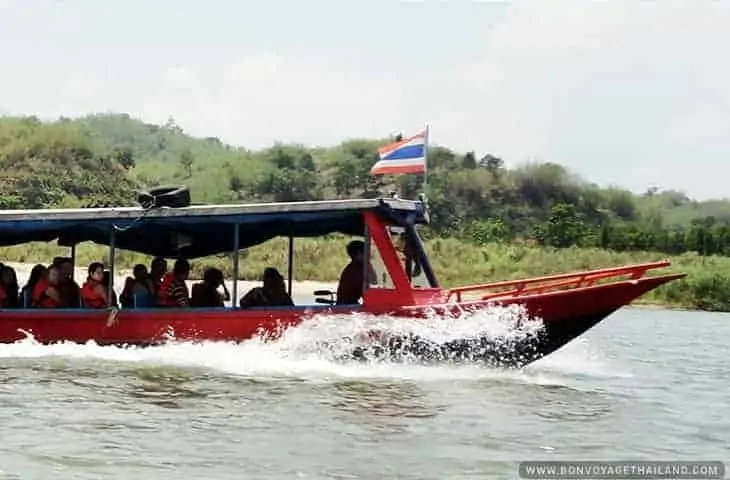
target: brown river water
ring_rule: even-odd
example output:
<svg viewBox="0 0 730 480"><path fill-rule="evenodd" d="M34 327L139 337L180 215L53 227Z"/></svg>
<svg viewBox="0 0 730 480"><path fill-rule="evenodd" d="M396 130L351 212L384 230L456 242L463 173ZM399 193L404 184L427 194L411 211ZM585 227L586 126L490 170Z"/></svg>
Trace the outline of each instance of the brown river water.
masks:
<svg viewBox="0 0 730 480"><path fill-rule="evenodd" d="M625 308L567 347L521 371L495 370L475 364L426 366L411 364L340 362L319 343L382 319L340 318L318 319L291 330L279 341L267 344L254 340L241 344L174 344L142 350L68 344L41 347L30 340L0 347L0 479L275 479L282 478L517 479L517 462L525 460L623 460L730 459L730 370L727 366L730 315ZM489 328L500 312L486 312L457 327L464 330ZM434 318L420 328L433 329L433 336L446 335L444 323Z"/></svg>

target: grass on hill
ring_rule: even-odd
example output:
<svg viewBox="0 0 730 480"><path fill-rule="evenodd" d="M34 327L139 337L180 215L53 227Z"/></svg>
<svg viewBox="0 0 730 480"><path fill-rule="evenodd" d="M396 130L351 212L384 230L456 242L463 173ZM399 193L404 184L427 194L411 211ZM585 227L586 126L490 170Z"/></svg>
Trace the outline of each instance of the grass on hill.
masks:
<svg viewBox="0 0 730 480"><path fill-rule="evenodd" d="M666 255L648 252L614 252L609 250L572 248L562 249L543 248L524 244L491 244L479 247L453 238L426 240L426 247L433 267L443 287L448 287L504 280L662 260ZM730 289L730 278L725 273L730 270L730 257L701 257L691 252L683 255L668 258L673 264L667 271L688 273L687 278L667 284L641 298L637 303L714 311L730 311L730 299L726 294ZM294 268L294 279L335 282L347 260L344 247L349 239L343 236L331 236L326 238L312 239L295 239ZM285 274L288 267L288 239L278 238L241 253L240 262L240 278L248 280L258 280L265 266L273 266ZM19 246L0 248L0 260L33 263L49 263L55 255L69 255L69 249L59 247L54 244L35 243ZM77 266L83 266L98 260L108 262L108 248L92 244L82 244L77 247ZM229 279L232 275L232 263L230 255L193 260L194 277L198 278L206 266L215 266L222 269ZM131 269L136 262L149 265L150 257L119 249L116 255L116 269Z"/></svg>

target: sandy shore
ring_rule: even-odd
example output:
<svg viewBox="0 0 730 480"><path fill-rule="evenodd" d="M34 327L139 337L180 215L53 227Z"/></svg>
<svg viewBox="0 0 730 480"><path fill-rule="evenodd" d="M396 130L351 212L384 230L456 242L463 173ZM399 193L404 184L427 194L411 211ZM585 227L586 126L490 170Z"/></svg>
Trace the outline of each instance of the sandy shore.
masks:
<svg viewBox="0 0 730 480"><path fill-rule="evenodd" d="M333 283L309 281L294 281L292 285L293 295L294 300L299 303L305 302L308 303L313 302L313 292L316 290L335 290L337 286ZM2 262L6 265L15 269L18 278L18 282L21 287L26 283L32 269L35 264L10 262ZM131 270L121 270L116 272L115 271L114 282L115 291L120 294L126 278L132 274ZM261 285L260 281L238 281L238 298L242 296L250 289ZM87 268L75 268L74 280L80 285L86 280L87 274ZM233 281L227 281L226 285L233 296ZM197 280L187 282L190 288Z"/></svg>

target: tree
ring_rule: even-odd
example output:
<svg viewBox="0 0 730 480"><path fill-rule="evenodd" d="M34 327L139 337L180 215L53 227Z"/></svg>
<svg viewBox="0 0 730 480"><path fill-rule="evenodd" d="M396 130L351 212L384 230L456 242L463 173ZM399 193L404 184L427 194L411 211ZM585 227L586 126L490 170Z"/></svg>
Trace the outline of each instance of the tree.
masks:
<svg viewBox="0 0 730 480"><path fill-rule="evenodd" d="M469 152L464 155L461 165L464 169L472 170L476 168L477 166L476 158L474 152Z"/></svg>
<svg viewBox="0 0 730 480"><path fill-rule="evenodd" d="M350 197L352 193L360 184L359 174L357 166L353 161L346 161L336 164L332 178L332 184L338 197Z"/></svg>
<svg viewBox="0 0 730 480"><path fill-rule="evenodd" d="M586 227L580 214L576 212L574 206L569 204L556 204L551 209L551 215L547 222L538 229L537 235L538 239L542 244L560 248L568 247L579 244L580 240L584 235L586 231Z"/></svg>
<svg viewBox="0 0 730 480"><path fill-rule="evenodd" d="M234 198L239 199L241 198L241 193L244 187L243 182L238 174L232 173L229 177L229 183L228 188L233 194Z"/></svg>
<svg viewBox="0 0 730 480"><path fill-rule="evenodd" d="M173 133L178 134L182 134L184 133L182 128L176 123L175 119L171 116L169 116L164 126L165 129Z"/></svg>
<svg viewBox="0 0 730 480"><path fill-rule="evenodd" d="M257 182L256 186L258 195L265 198L270 198L272 201L279 202L308 201L321 199L316 183L316 176L314 173L297 171L289 169L282 169L267 173Z"/></svg>
<svg viewBox="0 0 730 480"><path fill-rule="evenodd" d="M487 154L481 159L479 163L487 169L493 176L498 177L501 173L504 163L502 159L497 157L490 154Z"/></svg>
<svg viewBox="0 0 730 480"><path fill-rule="evenodd" d="M305 152L300 158L298 164L298 168L307 171L312 172L316 172L316 167L313 156L309 152Z"/></svg>
<svg viewBox="0 0 730 480"><path fill-rule="evenodd" d="M510 239L511 235L510 229L506 223L501 219L497 218L493 218L485 221L473 221L468 230L468 234L475 243L483 245L492 242L502 242Z"/></svg>
<svg viewBox="0 0 730 480"><path fill-rule="evenodd" d="M115 149L115 154L116 160L121 166L127 170L134 167L135 163L133 153L130 148Z"/></svg>
<svg viewBox="0 0 730 480"><path fill-rule="evenodd" d="M192 153L189 149L185 149L181 155L180 159L180 163L187 178L192 177L192 169L195 159L194 155Z"/></svg>
<svg viewBox="0 0 730 480"><path fill-rule="evenodd" d="M636 218L636 205L633 194L631 192L621 189L611 188L606 191L606 193L608 208L616 214L620 218L626 220L632 220Z"/></svg>

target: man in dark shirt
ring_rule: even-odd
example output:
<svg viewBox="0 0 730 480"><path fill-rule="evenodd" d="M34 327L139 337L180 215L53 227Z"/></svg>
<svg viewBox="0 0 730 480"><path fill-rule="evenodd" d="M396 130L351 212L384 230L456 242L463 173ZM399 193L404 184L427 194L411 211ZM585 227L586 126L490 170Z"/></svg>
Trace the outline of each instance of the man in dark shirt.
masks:
<svg viewBox="0 0 730 480"><path fill-rule="evenodd" d="M346 248L351 261L344 269L341 274L337 291L337 304L357 304L363 295L365 262L364 255L364 242L356 240L349 243ZM369 276L368 280L371 284L376 282L376 275L372 266L368 264Z"/></svg>
<svg viewBox="0 0 730 480"><path fill-rule="evenodd" d="M156 257L151 261L150 269L148 277L153 285L154 291L153 293L156 295L158 294L164 276L167 272L167 262L164 258L160 257Z"/></svg>
<svg viewBox="0 0 730 480"><path fill-rule="evenodd" d="M74 266L71 258L63 257L55 257L53 264L59 268L61 276L58 286L58 288L61 299L62 306L68 308L80 308L81 304L80 297L80 288L73 278L74 270Z"/></svg>

